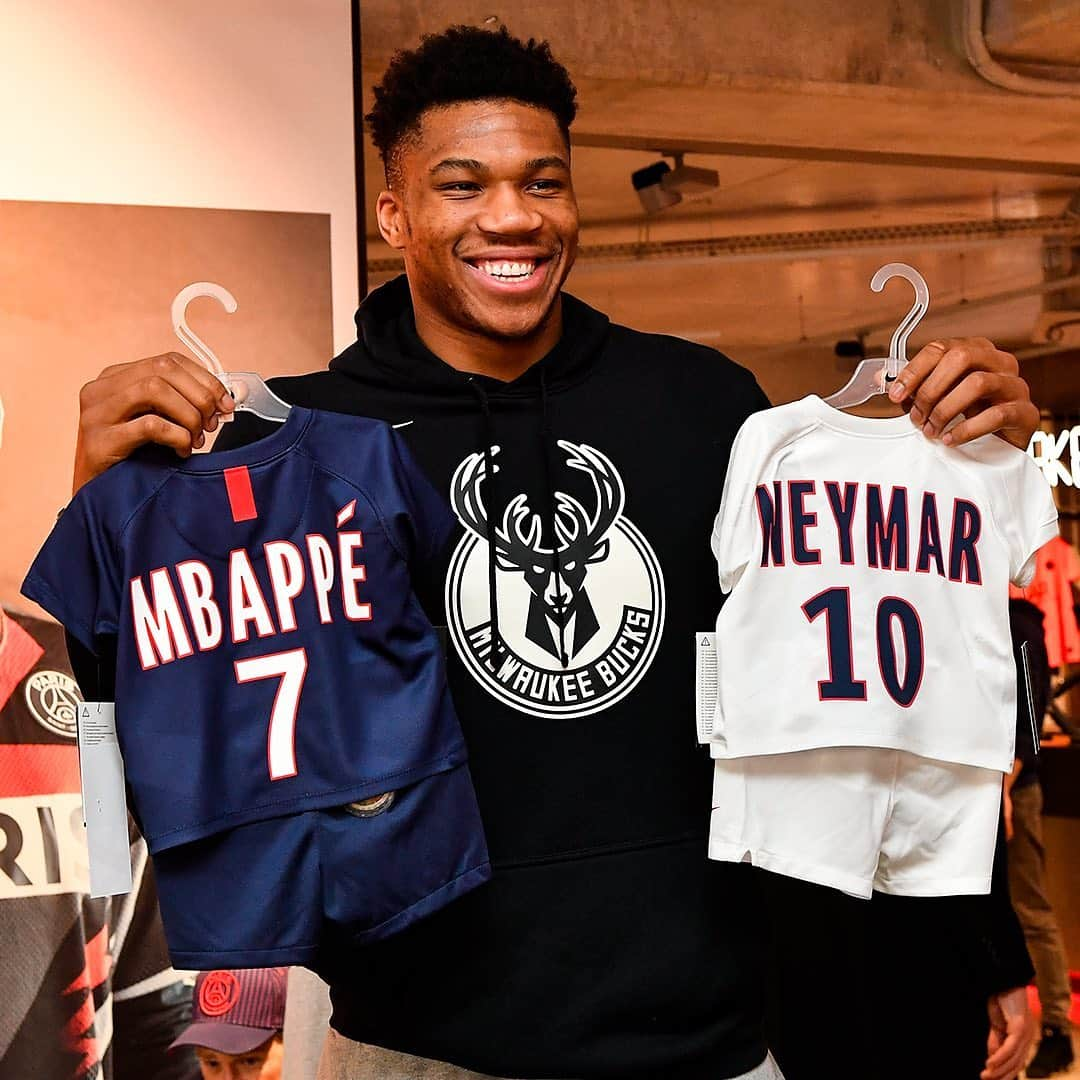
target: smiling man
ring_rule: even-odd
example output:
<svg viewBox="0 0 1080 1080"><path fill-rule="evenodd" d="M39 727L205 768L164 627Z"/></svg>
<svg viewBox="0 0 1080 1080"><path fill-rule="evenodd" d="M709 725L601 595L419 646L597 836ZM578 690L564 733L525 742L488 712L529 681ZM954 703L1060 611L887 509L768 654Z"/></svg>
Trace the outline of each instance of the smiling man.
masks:
<svg viewBox="0 0 1080 1080"><path fill-rule="evenodd" d="M296 404L382 418L396 425L462 525L451 547L417 587L433 619L449 627L449 681L467 739L494 868L493 882L401 933L357 952L341 947L324 957L335 1010L320 1077L531 1077L774 1078L763 1030L767 937L754 870L705 858L712 762L694 745L692 633L713 623L721 597L708 541L733 438L747 415L769 404L751 374L710 348L622 327L561 290L576 254L579 221L570 172L569 129L576 111L574 85L545 45L471 27L454 27L395 57L376 90L369 125L386 167L387 186L377 199L380 232L405 260L406 274L368 295L357 314L359 340L321 373L274 381L277 393ZM189 454L232 406L209 374L185 356L169 354L107 369L83 390L76 486L150 439ZM1024 446L1038 418L1014 359L979 339L934 343L912 360L893 393L931 438L963 411L948 437L954 444L994 431ZM937 960L968 970L984 1021L954 1078L977 1075L987 1055L987 1003L995 1020L987 1078L1013 1075L1026 1046L1022 985L1030 975L1020 930L1000 895L935 908L946 939ZM831 1076L847 1075L827 1019L816 1044ZM268 429L245 415L226 430L228 446L254 438ZM890 1059L920 1063L926 1048L898 1040ZM872 1076L864 1061L850 1075Z"/></svg>
<svg viewBox="0 0 1080 1080"><path fill-rule="evenodd" d="M416 333L441 358L459 369L491 374L510 382L557 344L562 332L560 290L576 255L578 223L570 176L568 144L551 140L553 115L534 106L505 100L446 104L430 115L415 134L402 137L387 163L389 189L380 194L377 207L380 228L387 241L402 252L414 300ZM375 111L371 121L378 140L384 136L379 127L393 121ZM478 208L477 194L494 191ZM522 188L531 198L519 198Z"/></svg>

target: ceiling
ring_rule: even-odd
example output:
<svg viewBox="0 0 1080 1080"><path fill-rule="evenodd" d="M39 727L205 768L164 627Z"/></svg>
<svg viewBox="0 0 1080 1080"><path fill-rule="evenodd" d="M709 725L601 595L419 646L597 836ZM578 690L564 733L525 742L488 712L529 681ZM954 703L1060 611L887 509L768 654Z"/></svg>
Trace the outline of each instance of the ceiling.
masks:
<svg viewBox="0 0 1080 1080"><path fill-rule="evenodd" d="M578 85L581 110L572 134L574 179L582 220L582 251L567 288L623 323L705 341L753 368L774 401L839 386L853 362L835 358L834 341L862 335L871 349L883 345L912 300L908 285L895 281L878 296L869 290L870 276L883 262L906 261L922 272L931 290L931 312L911 338L914 345L940 335L983 334L1019 353L1039 404L1064 412L1080 409L1080 356L1067 335L1049 353L1038 327L1069 319L1046 314L1047 309L1080 310L1080 290L1037 291L1055 278L1079 272L1080 217L1068 212L1080 186L1080 5L1064 0L765 0L749 6L740 0L549 0L543 4L428 0L362 0L365 101L393 50L452 23L505 24L521 36L547 37ZM717 170L720 185L707 195L648 217L631 186L630 173L672 150L685 150L687 163ZM396 272L398 263L379 237L371 209L383 175L369 140L365 150L369 279L372 287Z"/></svg>

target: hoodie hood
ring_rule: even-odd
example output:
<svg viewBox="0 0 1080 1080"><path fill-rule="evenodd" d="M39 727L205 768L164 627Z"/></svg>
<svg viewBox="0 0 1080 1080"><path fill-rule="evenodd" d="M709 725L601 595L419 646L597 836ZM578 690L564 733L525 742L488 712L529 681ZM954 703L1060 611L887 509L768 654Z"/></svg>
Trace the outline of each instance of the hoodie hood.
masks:
<svg viewBox="0 0 1080 1080"><path fill-rule="evenodd" d="M331 362L331 370L343 372L368 384L383 387L405 387L431 394L468 395L470 382L480 384L492 396L527 397L539 395L542 378L549 392L558 392L588 376L607 340L611 322L605 315L563 292L563 336L553 349L520 376L508 382L481 375L469 375L454 368L430 351L417 335L411 295L406 276L401 275L368 294L355 315L359 339Z"/></svg>

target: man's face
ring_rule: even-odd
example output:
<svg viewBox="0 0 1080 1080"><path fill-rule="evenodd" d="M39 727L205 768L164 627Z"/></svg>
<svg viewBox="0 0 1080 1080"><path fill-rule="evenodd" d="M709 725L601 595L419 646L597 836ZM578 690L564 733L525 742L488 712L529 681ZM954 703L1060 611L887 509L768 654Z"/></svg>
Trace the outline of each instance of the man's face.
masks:
<svg viewBox="0 0 1080 1080"><path fill-rule="evenodd" d="M280 1080L283 1054L283 1043L280 1035L275 1035L262 1045L247 1053L234 1055L204 1047L195 1047L204 1080Z"/></svg>
<svg viewBox="0 0 1080 1080"><path fill-rule="evenodd" d="M479 101L429 109L423 116L418 137L404 140L393 192L380 195L379 216L383 237L403 253L416 312L452 328L496 338L524 338L536 331L550 314L575 257L578 233L578 213L569 170L569 150L551 112L509 101Z"/></svg>

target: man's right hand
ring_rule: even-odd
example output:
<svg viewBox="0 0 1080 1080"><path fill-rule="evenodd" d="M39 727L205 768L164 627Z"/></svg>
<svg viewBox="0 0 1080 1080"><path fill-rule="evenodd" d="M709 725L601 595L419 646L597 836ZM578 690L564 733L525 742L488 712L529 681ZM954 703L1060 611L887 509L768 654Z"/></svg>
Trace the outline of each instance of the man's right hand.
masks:
<svg viewBox="0 0 1080 1080"><path fill-rule="evenodd" d="M168 446L185 458L205 443L205 432L215 431L222 415L233 412L234 402L220 380L199 363L177 352L108 367L80 390L80 414L73 480L73 493L109 467L128 457L137 447L150 442Z"/></svg>

